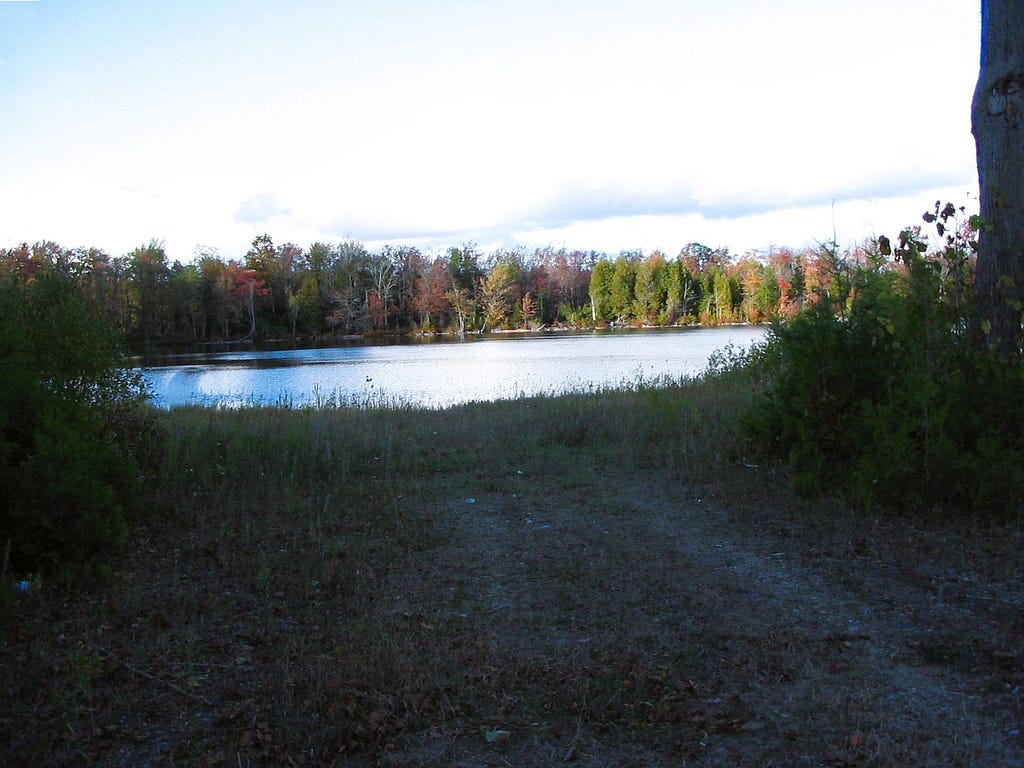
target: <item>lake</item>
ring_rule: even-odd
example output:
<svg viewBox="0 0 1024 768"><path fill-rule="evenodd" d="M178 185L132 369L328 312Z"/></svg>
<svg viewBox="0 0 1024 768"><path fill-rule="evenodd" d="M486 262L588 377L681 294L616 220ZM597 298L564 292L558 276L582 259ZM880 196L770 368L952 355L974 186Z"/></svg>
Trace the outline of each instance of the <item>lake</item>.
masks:
<svg viewBox="0 0 1024 768"><path fill-rule="evenodd" d="M229 407L252 404L275 405L301 405L335 403L366 406L404 404L437 408L472 401L487 401L529 395L616 387L701 374L713 352L729 345L745 347L764 336L764 329L744 325L703 329L627 330L517 334L491 334L459 340L404 339L382 344L357 344L305 349L236 351L178 356L141 369L159 407L195 404Z"/></svg>

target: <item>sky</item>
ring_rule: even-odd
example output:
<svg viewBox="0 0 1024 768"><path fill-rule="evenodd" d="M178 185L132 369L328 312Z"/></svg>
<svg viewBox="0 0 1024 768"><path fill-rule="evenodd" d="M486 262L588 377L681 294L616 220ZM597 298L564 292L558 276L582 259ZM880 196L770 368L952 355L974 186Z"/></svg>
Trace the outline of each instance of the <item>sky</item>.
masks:
<svg viewBox="0 0 1024 768"><path fill-rule="evenodd" d="M744 252L831 241L844 246L912 224L939 199L977 209L977 177L969 114L981 43L978 0L202 0L0 0L0 247L48 239L69 247L99 247L116 256L154 240L163 241L170 260L190 261L199 247L217 249L224 258L241 258L258 234L304 246L318 241L417 246L430 254L471 241L483 249L553 246L615 254L626 248L673 254L689 241Z"/></svg>

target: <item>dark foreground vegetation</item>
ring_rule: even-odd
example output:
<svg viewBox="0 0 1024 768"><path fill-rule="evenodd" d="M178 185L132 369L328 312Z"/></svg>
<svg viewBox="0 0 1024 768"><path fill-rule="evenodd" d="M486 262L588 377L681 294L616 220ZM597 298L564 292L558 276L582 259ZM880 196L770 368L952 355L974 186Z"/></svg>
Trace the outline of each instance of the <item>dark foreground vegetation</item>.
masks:
<svg viewBox="0 0 1024 768"><path fill-rule="evenodd" d="M59 275L33 273L3 285L4 394L30 406L3 409L3 564L0 582L0 756L8 765L388 765L1021 766L1024 671L1024 542L1020 525L1024 421L1020 362L989 356L971 337L971 235L953 208L937 209L927 220L939 230L930 252L916 229L855 258L832 255L827 283L793 320L775 325L768 344L748 354L724 353L701 380L425 411L395 405L376 409L147 410L107 335L95 332L95 307ZM97 368L74 355L86 348L111 352Z"/></svg>

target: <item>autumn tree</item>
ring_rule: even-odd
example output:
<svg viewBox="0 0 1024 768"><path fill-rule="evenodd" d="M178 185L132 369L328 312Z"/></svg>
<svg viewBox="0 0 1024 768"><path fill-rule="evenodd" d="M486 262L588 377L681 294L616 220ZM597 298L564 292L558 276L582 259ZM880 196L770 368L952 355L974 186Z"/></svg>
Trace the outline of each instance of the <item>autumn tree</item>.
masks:
<svg viewBox="0 0 1024 768"><path fill-rule="evenodd" d="M98 248L76 248L73 256L74 264L73 271L75 279L83 294L108 325L125 338L128 330L128 316L126 305L126 299L128 292L128 275L126 261L123 257L114 258Z"/></svg>
<svg viewBox="0 0 1024 768"><path fill-rule="evenodd" d="M696 277L707 272L714 266L723 266L728 260L728 249L713 249L701 243L692 242L685 245L681 250L678 258L685 264L693 276Z"/></svg>
<svg viewBox="0 0 1024 768"><path fill-rule="evenodd" d="M782 295L778 280L773 268L769 265L762 265L760 279L758 280L751 298L754 314L748 318L755 322L761 322L766 319L772 318L778 314Z"/></svg>
<svg viewBox="0 0 1024 768"><path fill-rule="evenodd" d="M632 314L636 280L636 266L643 254L636 251L622 251L614 262L608 297L609 313L614 320L623 321Z"/></svg>
<svg viewBox="0 0 1024 768"><path fill-rule="evenodd" d="M393 249L387 248L382 253L372 255L367 262L367 271L370 282L370 287L367 293L369 304L372 300L370 315L375 328L383 327L386 331L388 327L388 319L394 299L395 287L398 281L398 275L393 258Z"/></svg>
<svg viewBox="0 0 1024 768"><path fill-rule="evenodd" d="M411 328L415 323L415 296L417 282L428 268L428 263L419 249L409 246L394 248L386 247L385 252L395 269L395 282L394 291L395 309L398 324L405 328Z"/></svg>
<svg viewBox="0 0 1024 768"><path fill-rule="evenodd" d="M442 327L442 318L451 308L448 296L450 280L447 260L439 256L433 260L416 280L413 299L413 307L421 327L431 329Z"/></svg>
<svg viewBox="0 0 1024 768"><path fill-rule="evenodd" d="M345 333L351 333L363 330L368 315L369 275L369 262L372 257L363 244L356 241L345 241L337 246L331 264L331 272L329 279L331 287L326 296L327 311L326 316L326 324L334 331L340 330Z"/></svg>
<svg viewBox="0 0 1024 768"><path fill-rule="evenodd" d="M207 321L203 304L203 289L201 272L195 263L184 265L176 260L171 267L168 291L172 314L172 320L175 336L195 342L205 338Z"/></svg>
<svg viewBox="0 0 1024 768"><path fill-rule="evenodd" d="M456 315L460 334L465 332L471 317L477 312L477 285L483 273L479 263L479 253L474 243L467 243L460 247L449 248L448 259L448 268L451 286L447 296Z"/></svg>
<svg viewBox="0 0 1024 768"><path fill-rule="evenodd" d="M606 322L612 319L610 304L611 285L614 272L614 266L607 258L601 257L595 264L592 270L589 289L592 317L594 323Z"/></svg>
<svg viewBox="0 0 1024 768"><path fill-rule="evenodd" d="M163 243L154 240L147 245L138 247L129 254L128 259L134 292L133 299L135 322L134 337L147 345L151 344L162 331L158 326L165 319L166 291L169 282L170 272Z"/></svg>
<svg viewBox="0 0 1024 768"><path fill-rule="evenodd" d="M795 253L789 247L776 250L772 250L768 256L768 266L773 272L778 285L778 313L784 317L793 317L802 305L804 296L805 280L803 270Z"/></svg>
<svg viewBox="0 0 1024 768"><path fill-rule="evenodd" d="M521 314L523 322L525 326L532 326L537 316L537 310L535 301L533 297L529 292L523 295L521 302Z"/></svg>
<svg viewBox="0 0 1024 768"><path fill-rule="evenodd" d="M564 319L578 316L578 311L586 304L591 276L591 268L599 257L596 253L547 247L536 249L526 269L523 286L524 293L530 293L534 301L539 322L555 322L560 316Z"/></svg>
<svg viewBox="0 0 1024 768"><path fill-rule="evenodd" d="M502 253L495 261L486 277L481 280L480 299L484 314L486 325L492 328L501 328L508 325L519 298L518 281L521 274L521 267L514 257Z"/></svg>
<svg viewBox="0 0 1024 768"><path fill-rule="evenodd" d="M564 249L559 254L556 264L557 268L554 272L555 281L561 291L561 300L566 301L574 308L581 306L586 298L590 272L592 266L597 257L597 253L574 250L565 255Z"/></svg>
<svg viewBox="0 0 1024 768"><path fill-rule="evenodd" d="M268 304L273 314L275 299L274 290L278 282L277 275L278 268L277 257L277 250L272 238L269 234L262 234L254 239L241 264L237 264L236 267L242 267L253 272L255 277L267 288L264 294L268 299Z"/></svg>
<svg viewBox="0 0 1024 768"><path fill-rule="evenodd" d="M293 337L300 331L318 336L322 331L322 323L323 317L321 295L315 276L310 272L304 272L297 287L288 294L288 311L291 328L291 333Z"/></svg>
<svg viewBox="0 0 1024 768"><path fill-rule="evenodd" d="M664 318L666 322L672 323L694 317L699 297L698 282L693 278L683 262L678 259L674 259L665 263L664 267L661 271L661 287L664 297Z"/></svg>
<svg viewBox="0 0 1024 768"><path fill-rule="evenodd" d="M198 271L201 285L201 299L203 306L203 312L208 324L206 338L212 335L224 340L230 338L230 325L234 309L232 298L233 286L227 273L226 265L215 248L199 245L194 252L194 263Z"/></svg>
<svg viewBox="0 0 1024 768"><path fill-rule="evenodd" d="M305 256L304 265L304 272L311 275L319 291L333 290L334 264L336 257L336 249L330 244L322 242L316 242L310 246Z"/></svg>
<svg viewBox="0 0 1024 768"><path fill-rule="evenodd" d="M560 287L556 285L551 262L540 255L542 251L537 250L528 258L524 256L521 259L521 274L519 280L519 293L524 299L529 296L529 312L521 312L521 319L526 323L538 323L543 324L555 322L558 317L562 300Z"/></svg>
<svg viewBox="0 0 1024 768"><path fill-rule="evenodd" d="M227 275L231 285L233 295L243 303L251 324L247 336L249 338L254 336L257 328L255 307L257 298L269 295L270 290L258 271L244 266L236 261L228 261L227 270Z"/></svg>
<svg viewBox="0 0 1024 768"><path fill-rule="evenodd" d="M275 282L270 286L287 315L294 334L294 326L292 314L292 306L302 278L302 269L304 265L305 257L305 250L294 243L286 243L276 247L274 257L275 266L272 277Z"/></svg>
<svg viewBox="0 0 1024 768"><path fill-rule="evenodd" d="M705 309L702 315L702 322L714 324L730 322L734 320L733 310L738 301L739 290L737 286L727 273L724 267L717 265L706 273L706 284L704 292Z"/></svg>
<svg viewBox="0 0 1024 768"><path fill-rule="evenodd" d="M666 295L663 276L666 266L664 255L659 251L654 251L645 258L638 261L635 268L634 297L632 313L641 322L655 323L666 305Z"/></svg>

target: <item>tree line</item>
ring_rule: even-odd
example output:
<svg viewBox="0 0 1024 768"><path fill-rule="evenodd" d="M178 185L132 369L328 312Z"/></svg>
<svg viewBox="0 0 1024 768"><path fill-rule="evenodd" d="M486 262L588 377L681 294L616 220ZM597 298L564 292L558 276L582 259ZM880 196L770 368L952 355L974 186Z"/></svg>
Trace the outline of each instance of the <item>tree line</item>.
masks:
<svg viewBox="0 0 1024 768"><path fill-rule="evenodd" d="M152 241L118 257L96 248L67 248L49 240L0 250L0 275L26 280L40 272L56 272L72 279L105 320L133 347L293 337L320 339L353 334L419 332L476 332L564 325L577 327L757 323L796 313L830 283L840 256L862 258L875 247L868 242L839 255L833 243L797 251L785 248L733 257L728 250L690 242L673 258L660 251L624 251L615 256L566 248L502 249L486 254L471 242L431 255L409 246L387 246L372 252L359 242L317 243L305 248L260 235L242 259L224 259L214 248L198 247L191 262L170 261L161 242Z"/></svg>

